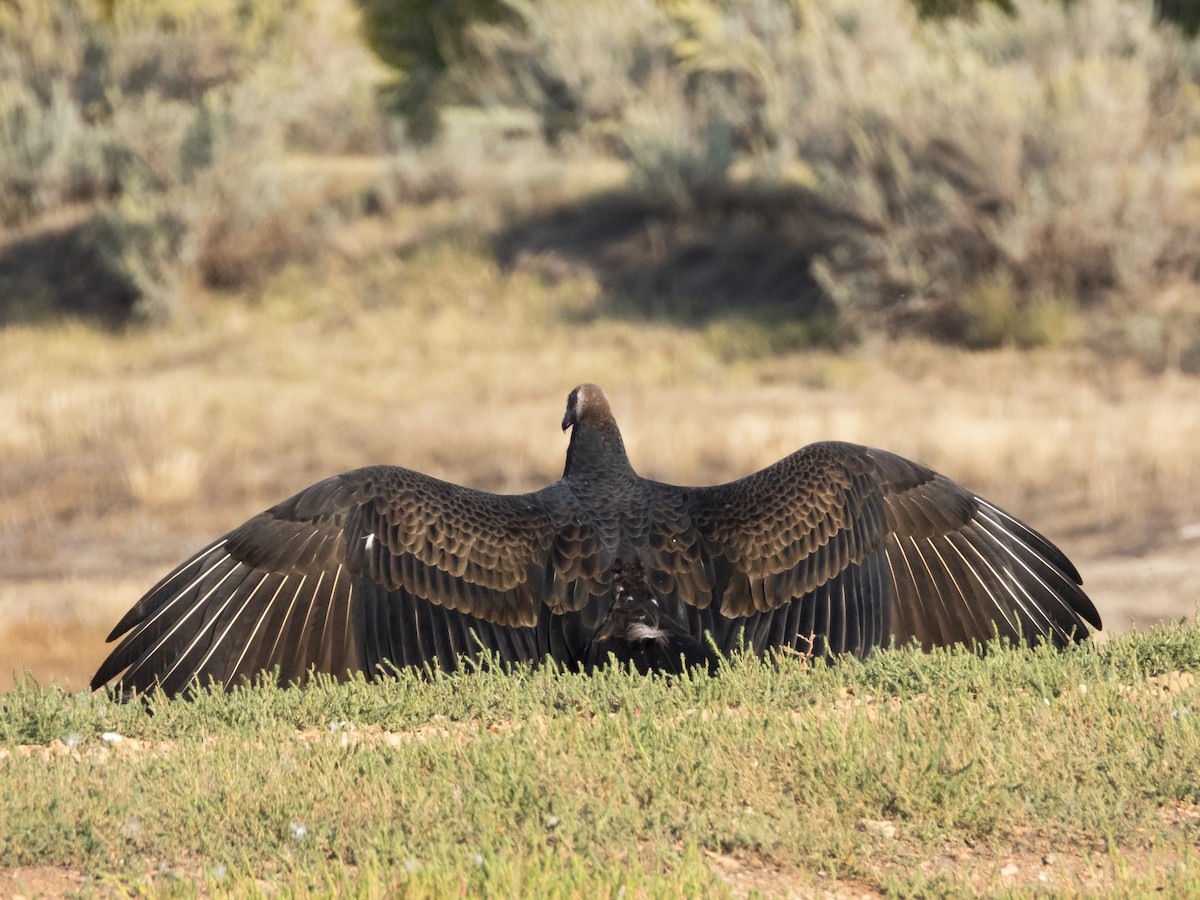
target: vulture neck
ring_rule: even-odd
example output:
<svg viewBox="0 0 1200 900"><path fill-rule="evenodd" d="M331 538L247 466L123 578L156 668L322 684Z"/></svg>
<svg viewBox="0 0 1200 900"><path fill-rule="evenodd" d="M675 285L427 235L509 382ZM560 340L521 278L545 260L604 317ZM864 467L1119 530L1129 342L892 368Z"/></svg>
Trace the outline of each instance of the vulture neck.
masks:
<svg viewBox="0 0 1200 900"><path fill-rule="evenodd" d="M586 482L591 480L635 475L628 459L622 438L615 422L611 420L604 422L579 421L573 428L567 454L563 479Z"/></svg>

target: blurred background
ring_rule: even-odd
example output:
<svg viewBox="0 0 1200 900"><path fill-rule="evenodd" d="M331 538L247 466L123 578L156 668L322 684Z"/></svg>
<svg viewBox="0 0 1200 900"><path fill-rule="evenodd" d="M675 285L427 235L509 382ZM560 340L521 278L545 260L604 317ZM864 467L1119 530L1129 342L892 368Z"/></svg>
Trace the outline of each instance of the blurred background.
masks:
<svg viewBox="0 0 1200 900"><path fill-rule="evenodd" d="M606 387L640 473L683 484L735 479L815 439L841 439L885 447L935 467L1036 525L1075 559L1111 631L1195 614L1200 588L1200 2L1133 0L554 0L5 0L0 3L0 691L23 673L80 689L106 652L105 634L150 585L199 546L321 477L366 464L390 462L494 491L534 490L560 475L566 440L557 428L568 390L585 379Z"/></svg>

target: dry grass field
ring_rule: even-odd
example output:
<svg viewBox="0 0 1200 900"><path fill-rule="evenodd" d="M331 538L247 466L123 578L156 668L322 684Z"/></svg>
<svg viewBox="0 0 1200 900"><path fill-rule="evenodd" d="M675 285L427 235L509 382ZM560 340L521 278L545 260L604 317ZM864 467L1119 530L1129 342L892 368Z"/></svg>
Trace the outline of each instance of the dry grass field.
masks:
<svg viewBox="0 0 1200 900"><path fill-rule="evenodd" d="M646 316L605 314L601 286L585 272L549 280L537 264L499 268L485 247L445 240L412 247L410 218L354 223L332 238L338 253L318 268L296 265L274 276L254 298L205 296L193 313L163 328L112 333L77 324L12 326L0 331L0 689L26 669L39 681L82 687L105 651L103 637L122 612L169 567L206 541L323 476L369 463L390 462L491 490L518 491L542 486L559 475L566 443L556 427L567 391L582 380L598 381L609 392L636 466L647 476L684 483L711 483L740 476L816 439L839 439L886 447L938 468L1027 519L1059 542L1077 563L1110 631L1195 615L1200 589L1200 380L1068 350L967 352L914 341L869 344L842 356L821 349L777 354L757 347L762 334L733 320L687 326ZM445 213L430 209L424 226L434 228ZM729 353L731 333L744 343Z"/></svg>

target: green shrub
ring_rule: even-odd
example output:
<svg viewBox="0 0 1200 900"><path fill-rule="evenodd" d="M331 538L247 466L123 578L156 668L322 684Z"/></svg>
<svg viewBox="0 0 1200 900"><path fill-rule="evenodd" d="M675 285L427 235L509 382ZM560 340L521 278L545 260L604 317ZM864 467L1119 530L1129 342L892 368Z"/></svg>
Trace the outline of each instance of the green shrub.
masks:
<svg viewBox="0 0 1200 900"><path fill-rule="evenodd" d="M859 222L817 266L817 277L835 299L867 328L916 329L971 340L961 329L969 318L958 308L970 286L986 273L998 273L1019 297L1018 307L1037 306L1036 297L1055 296L1093 308L1112 295L1149 294L1162 282L1174 245L1200 246L1197 223L1183 212L1190 199L1179 183L1181 147L1197 133L1196 52L1152 24L1149 8L1111 2L1021 5L1017 17L982 12L975 24L955 23L932 31L909 21L899 0L893 3L892 53L902 62L880 78L837 79L836 112L797 133L801 151L819 173L818 192ZM870 44L859 35L838 45L863 56L859 60L838 59L838 67L868 73Z"/></svg>
<svg viewBox="0 0 1200 900"><path fill-rule="evenodd" d="M1057 343L1078 332L1079 314L1110 307L1115 297L1147 297L1197 270L1200 224L1186 179L1188 148L1200 139L1200 48L1156 23L1151 5L1112 0L916 3L906 0L750 0L737 4L690 0L612 3L518 4L521 24L465 29L475 69L460 73L469 95L535 111L550 135L569 133L628 160L632 189L702 223L718 217L734 171L753 172L756 192L797 198L789 227L805 222L812 236L797 246L820 245L811 273L837 309L843 329L859 335L912 331L973 345ZM809 201L783 189L784 171L811 172ZM764 209L764 221L789 218Z"/></svg>
<svg viewBox="0 0 1200 900"><path fill-rule="evenodd" d="M57 83L52 88L48 102L41 101L28 86L18 81L0 81L0 224L17 225L64 205L98 199L109 195L116 189L117 149L107 129L94 127L86 121L80 108L72 102L65 84Z"/></svg>
<svg viewBox="0 0 1200 900"><path fill-rule="evenodd" d="M67 207L76 220L98 213L95 240L115 269L143 293L143 309L158 316L178 307L193 284L240 291L289 258L309 255L342 206L294 163L295 154L391 153L393 163L375 198L385 205L452 193L483 201L476 231L495 224L512 196L552 159L610 156L627 162L631 190L671 222L669 242L702 244L741 225L790 247L836 313L838 336L918 332L973 345L1055 343L1075 335L1096 314L1164 321L1162 297L1178 286L1194 287L1200 267L1200 220L1194 172L1200 137L1200 45L1156 22L1154 4L1129 0L746 0L737 4L706 0L471 0L461 3L324 0L184 0L10 0L0 5L0 224L24 228ZM376 103L384 69L360 43L359 24L371 46L403 78L394 85L418 129L432 135L444 106L461 127L425 151L397 139ZM1161 0L1157 13L1186 25L1189 5ZM771 297L799 317L814 304ZM787 291L812 291L794 278Z"/></svg>
<svg viewBox="0 0 1200 900"><path fill-rule="evenodd" d="M396 74L390 93L391 104L407 118L411 135L424 140L432 138L439 128L441 106L464 99L455 95L451 77L470 64L467 30L478 22L492 22L505 17L512 21L512 5L501 0L467 0L449 3L431 0L357 0L363 16L363 33L372 50Z"/></svg>
<svg viewBox="0 0 1200 900"><path fill-rule="evenodd" d="M718 119L705 122L690 122L686 111L677 107L665 109L647 104L631 109L623 128L623 140L630 169L631 186L642 195L657 199L674 209L685 211L705 206L715 192L727 183L729 170L734 158L731 130L726 123Z"/></svg>
<svg viewBox="0 0 1200 900"><path fill-rule="evenodd" d="M1172 22L1179 26L1187 36L1194 38L1200 31L1200 4L1193 0L1154 0L1154 5L1158 15L1164 20Z"/></svg>
<svg viewBox="0 0 1200 900"><path fill-rule="evenodd" d="M1078 312L1074 303L1054 296L1030 296L1018 291L1007 272L994 276L983 276L964 290L958 304L961 320L954 329L968 346L976 348L990 348L1006 345L1015 345L1023 348L1060 345L1068 342L1078 329Z"/></svg>
<svg viewBox="0 0 1200 900"><path fill-rule="evenodd" d="M974 14L981 6L992 5L1010 14L1015 12L1014 3L1010 0L912 0L921 16L931 18L944 18L952 16L964 16Z"/></svg>
<svg viewBox="0 0 1200 900"><path fill-rule="evenodd" d="M459 94L484 105L496 103L535 110L541 118L545 134L553 141L567 134L581 134L602 149L621 150L626 113L649 92L663 94L659 81L669 77L672 101L689 105L669 46L678 34L670 19L650 0L564 0L551 4L512 4L521 14L519 26L475 27L470 33L473 63L460 82Z"/></svg>
<svg viewBox="0 0 1200 900"><path fill-rule="evenodd" d="M57 3L52 0L15 0L0 7L0 192L0 224L21 225L64 208L84 204L96 220L88 232L107 264L140 293L137 310L149 318L164 318L181 306L191 284L234 290L253 287L263 275L289 259L310 254L333 202L288 163L292 153L379 152L387 131L374 97L383 72L359 41L357 18L347 0L172 2Z"/></svg>
<svg viewBox="0 0 1200 900"><path fill-rule="evenodd" d="M167 194L159 190L130 184L115 204L91 224L91 241L109 270L117 275L133 288L136 298L131 314L143 321L162 322L179 312L185 302L184 275L179 264L180 254L186 235L186 227Z"/></svg>

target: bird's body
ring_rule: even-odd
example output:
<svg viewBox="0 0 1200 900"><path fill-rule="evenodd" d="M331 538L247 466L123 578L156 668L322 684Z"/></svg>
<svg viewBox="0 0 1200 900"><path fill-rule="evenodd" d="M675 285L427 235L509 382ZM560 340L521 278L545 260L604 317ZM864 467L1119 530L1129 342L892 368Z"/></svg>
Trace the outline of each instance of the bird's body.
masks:
<svg viewBox="0 0 1200 900"><path fill-rule="evenodd" d="M188 560L147 593L117 625L109 640L126 635L92 680L95 687L117 678L125 692L162 688L176 694L195 679L230 685L276 668L283 684L314 672L379 674L401 666L453 669L486 651L505 663L544 661L589 668L612 656L643 671L714 668L719 654L737 650L866 655L878 645L915 639L926 647L1002 638L1065 644L1101 624L1073 566L1048 540L996 507L935 472L883 451L842 443L816 443L745 479L714 487L684 488L643 479L634 472L604 394L592 384L572 391L562 428L573 428L563 478L543 490L521 495L488 494L397 467L371 467L328 478L248 521Z"/></svg>

